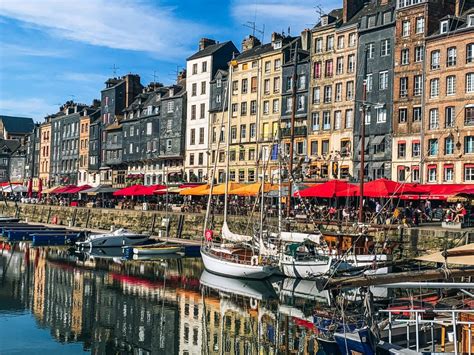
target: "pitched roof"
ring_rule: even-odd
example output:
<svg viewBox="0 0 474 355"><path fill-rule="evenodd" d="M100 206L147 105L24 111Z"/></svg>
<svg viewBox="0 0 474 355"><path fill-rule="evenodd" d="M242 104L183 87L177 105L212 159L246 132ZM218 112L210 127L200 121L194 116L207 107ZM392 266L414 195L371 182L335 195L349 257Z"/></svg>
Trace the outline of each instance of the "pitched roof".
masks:
<svg viewBox="0 0 474 355"><path fill-rule="evenodd" d="M19 141L18 140L8 139L0 139L0 151L2 152L5 150L11 152L13 152L17 150L20 146L21 145Z"/></svg>
<svg viewBox="0 0 474 355"><path fill-rule="evenodd" d="M225 41L227 42L223 42L210 45L205 48L204 49L197 52L191 56L187 58L187 61L205 57L213 54L229 44L233 45L231 41Z"/></svg>
<svg viewBox="0 0 474 355"><path fill-rule="evenodd" d="M34 127L34 123L32 118L20 117L9 116L1 115L0 118L7 132L12 133L17 133L24 134L31 133Z"/></svg>

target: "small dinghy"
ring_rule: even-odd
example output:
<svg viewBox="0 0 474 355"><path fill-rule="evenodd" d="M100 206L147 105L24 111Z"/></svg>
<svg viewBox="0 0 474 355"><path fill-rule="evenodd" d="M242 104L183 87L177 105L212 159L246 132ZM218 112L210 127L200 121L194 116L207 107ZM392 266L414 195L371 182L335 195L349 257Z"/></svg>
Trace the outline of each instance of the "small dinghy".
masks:
<svg viewBox="0 0 474 355"><path fill-rule="evenodd" d="M179 244L168 243L160 243L148 245L138 246L133 247L133 254L138 255L153 255L170 254L174 254L183 250L183 246Z"/></svg>

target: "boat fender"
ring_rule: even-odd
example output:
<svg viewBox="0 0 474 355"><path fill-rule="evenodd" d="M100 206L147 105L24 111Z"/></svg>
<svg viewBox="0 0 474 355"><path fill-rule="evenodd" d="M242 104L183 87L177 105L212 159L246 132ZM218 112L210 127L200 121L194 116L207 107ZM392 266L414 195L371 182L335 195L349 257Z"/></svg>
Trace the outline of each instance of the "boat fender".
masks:
<svg viewBox="0 0 474 355"><path fill-rule="evenodd" d="M250 305L251 309L255 310L256 308L257 310L258 305L257 300L253 298L250 298Z"/></svg>
<svg viewBox="0 0 474 355"><path fill-rule="evenodd" d="M258 256L254 255L253 257L252 255L251 261L251 265L253 266L257 266L258 264Z"/></svg>

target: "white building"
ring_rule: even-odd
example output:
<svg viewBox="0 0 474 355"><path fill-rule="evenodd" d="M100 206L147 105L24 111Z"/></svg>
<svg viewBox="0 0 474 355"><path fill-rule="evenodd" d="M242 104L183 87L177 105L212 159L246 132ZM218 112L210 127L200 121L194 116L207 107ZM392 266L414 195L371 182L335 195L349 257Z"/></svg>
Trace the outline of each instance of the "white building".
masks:
<svg viewBox="0 0 474 355"><path fill-rule="evenodd" d="M210 82L218 69L227 69L229 62L234 54L238 54L238 50L231 41L220 43L210 39L202 38L199 43L199 51L187 59L187 79L186 83L187 99L186 142L185 173L188 181L203 181L207 179L210 160L209 157L209 115L210 93Z"/></svg>

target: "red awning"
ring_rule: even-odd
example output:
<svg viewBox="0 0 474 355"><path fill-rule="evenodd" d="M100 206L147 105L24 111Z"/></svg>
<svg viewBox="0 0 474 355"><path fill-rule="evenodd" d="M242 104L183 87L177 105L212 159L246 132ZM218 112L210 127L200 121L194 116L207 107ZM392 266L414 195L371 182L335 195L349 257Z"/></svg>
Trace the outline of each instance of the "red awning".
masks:
<svg viewBox="0 0 474 355"><path fill-rule="evenodd" d="M332 180L322 184L318 184L306 189L299 192L298 191L293 194L293 196L298 197L298 196L305 197L314 197L327 198L342 197L357 196L359 192L358 187L345 181L341 180Z"/></svg>
<svg viewBox="0 0 474 355"><path fill-rule="evenodd" d="M69 193L66 191L77 188L77 186L75 185L67 185L63 187L60 187L49 193L60 194L64 194Z"/></svg>
<svg viewBox="0 0 474 355"><path fill-rule="evenodd" d="M167 187L163 185L154 185L146 186L139 184L136 185L133 185L120 190L118 190L113 193L114 196L149 196L153 195L154 191L158 189L165 188Z"/></svg>
<svg viewBox="0 0 474 355"><path fill-rule="evenodd" d="M363 195L369 197L393 197L401 195L410 194L417 194L422 192L416 187L411 184L404 183L400 183L386 179L382 178L364 184L364 188Z"/></svg>
<svg viewBox="0 0 474 355"><path fill-rule="evenodd" d="M80 192L91 188L91 186L89 185L83 185L72 188L62 193L72 194L75 194Z"/></svg>
<svg viewBox="0 0 474 355"><path fill-rule="evenodd" d="M474 189L474 184L429 184L427 185L423 185L423 188L426 188L428 192L422 195L421 198L424 199L441 200L445 200L448 198L472 189Z"/></svg>

